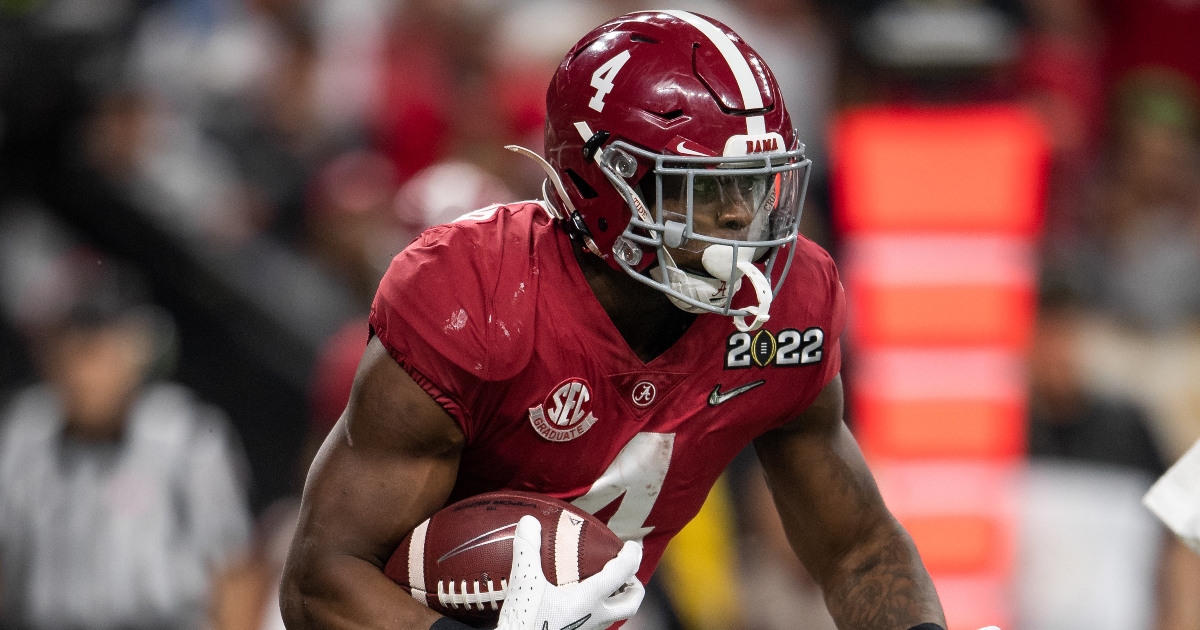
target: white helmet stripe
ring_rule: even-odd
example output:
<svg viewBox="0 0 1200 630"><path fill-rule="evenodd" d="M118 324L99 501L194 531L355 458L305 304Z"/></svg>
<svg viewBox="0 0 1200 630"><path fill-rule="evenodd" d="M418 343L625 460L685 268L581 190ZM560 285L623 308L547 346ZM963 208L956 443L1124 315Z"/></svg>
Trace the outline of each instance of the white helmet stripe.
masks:
<svg viewBox="0 0 1200 630"><path fill-rule="evenodd" d="M734 75L741 93L743 104L746 109L759 109L763 107L762 95L759 86L747 61L730 38L721 30L713 24L694 14L678 10L668 10L664 12L690 24L699 30L714 44L725 59ZM766 133L765 122L763 116L749 116L747 120L747 134L754 135Z"/></svg>
<svg viewBox="0 0 1200 630"><path fill-rule="evenodd" d="M752 136L765 134L767 133L765 120L764 116L758 115L760 116L751 116L747 118L747 134Z"/></svg>

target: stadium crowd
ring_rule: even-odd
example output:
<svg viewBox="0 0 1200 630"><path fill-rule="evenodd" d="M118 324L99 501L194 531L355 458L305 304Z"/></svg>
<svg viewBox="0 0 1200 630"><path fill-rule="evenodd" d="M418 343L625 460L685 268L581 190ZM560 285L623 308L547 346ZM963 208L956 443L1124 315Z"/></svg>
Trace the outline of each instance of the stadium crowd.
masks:
<svg viewBox="0 0 1200 630"><path fill-rule="evenodd" d="M391 258L424 228L493 202L539 197L543 173L502 148L508 143L541 149L546 82L578 36L609 17L659 4L625 0L0 0L0 574L0 628L218 628L225 630L282 628L275 596L307 463L345 405L357 360L367 342L365 318L376 286ZM1078 509L1063 520L1044 510L1026 549L1032 578L1021 591L1023 630L1085 628L1200 629L1200 560L1172 542L1136 503L1154 477L1200 437L1200 4L1193 0L683 0L670 5L715 17L743 35L771 64L816 170L801 229L837 256L826 130L839 111L871 104L1019 103L1042 119L1050 149L1040 256L1042 307L1031 367L1030 459L1052 479L1034 489L1048 502L1061 501L1052 484L1067 479ZM672 557L631 628L831 628L815 586L789 552L752 458L737 463L713 499L720 547L706 556L710 594L697 603L684 556ZM913 28L885 38L891 23L970 24L952 35ZM1095 559L1115 536L1141 549L1128 557ZM1086 527L1113 513L1125 530ZM1089 572L1122 576L1099 584ZM1061 541L1087 530L1068 551ZM1074 551L1094 560L1072 565Z"/></svg>

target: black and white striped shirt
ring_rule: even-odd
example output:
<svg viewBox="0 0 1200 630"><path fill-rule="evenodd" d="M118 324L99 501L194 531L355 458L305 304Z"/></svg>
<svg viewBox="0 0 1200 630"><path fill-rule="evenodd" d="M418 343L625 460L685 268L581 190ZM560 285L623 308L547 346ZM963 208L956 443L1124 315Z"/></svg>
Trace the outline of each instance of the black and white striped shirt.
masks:
<svg viewBox="0 0 1200 630"><path fill-rule="evenodd" d="M3 570L0 626L37 629L96 628L198 628L204 625L211 572L248 543L251 525L239 465L239 453L222 412L198 401L187 388L169 383L147 386L131 413L122 439L110 444L87 443L64 437L62 414L52 389L36 385L19 394L0 420L0 566Z"/></svg>

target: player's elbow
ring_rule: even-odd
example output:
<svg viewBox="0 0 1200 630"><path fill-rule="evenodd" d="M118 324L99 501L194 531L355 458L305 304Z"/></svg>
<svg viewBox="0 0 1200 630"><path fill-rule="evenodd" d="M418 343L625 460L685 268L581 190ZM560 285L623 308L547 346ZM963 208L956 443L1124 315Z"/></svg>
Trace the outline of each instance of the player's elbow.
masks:
<svg viewBox="0 0 1200 630"><path fill-rule="evenodd" d="M281 579L278 604L285 627L289 630L305 630L318 627L314 607L318 605L320 598L316 595L319 591L317 585L318 577L311 563L298 558L289 558Z"/></svg>
<svg viewBox="0 0 1200 630"><path fill-rule="evenodd" d="M307 621L308 617L304 608L304 600L294 578L285 573L281 582L278 601L282 619L286 628L290 630L296 630L311 627Z"/></svg>

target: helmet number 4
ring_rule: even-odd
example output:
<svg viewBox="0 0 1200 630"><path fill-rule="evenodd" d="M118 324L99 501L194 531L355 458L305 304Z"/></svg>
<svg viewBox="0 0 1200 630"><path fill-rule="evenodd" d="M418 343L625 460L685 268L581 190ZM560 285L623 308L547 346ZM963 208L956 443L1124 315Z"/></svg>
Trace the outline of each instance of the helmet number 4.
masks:
<svg viewBox="0 0 1200 630"><path fill-rule="evenodd" d="M613 90L615 76L631 56L629 51L625 50L598 67L592 76L590 85L598 91L588 103L589 107L598 112L602 112L604 105L604 97Z"/></svg>

